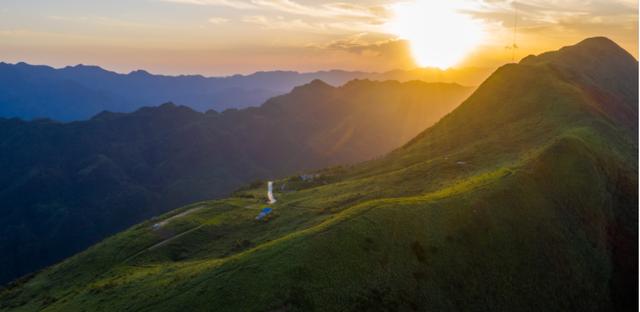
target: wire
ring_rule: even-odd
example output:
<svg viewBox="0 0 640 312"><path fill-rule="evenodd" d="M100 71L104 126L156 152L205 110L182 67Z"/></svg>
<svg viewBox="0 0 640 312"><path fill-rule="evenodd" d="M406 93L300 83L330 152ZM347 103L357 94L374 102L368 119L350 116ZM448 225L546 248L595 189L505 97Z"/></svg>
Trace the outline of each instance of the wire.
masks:
<svg viewBox="0 0 640 312"><path fill-rule="evenodd" d="M518 14L517 1L514 0L512 4L514 8L514 20L513 39L513 43L511 47L512 51L512 62L515 62L516 54L516 49L518 48L517 43L517 36L518 18Z"/></svg>

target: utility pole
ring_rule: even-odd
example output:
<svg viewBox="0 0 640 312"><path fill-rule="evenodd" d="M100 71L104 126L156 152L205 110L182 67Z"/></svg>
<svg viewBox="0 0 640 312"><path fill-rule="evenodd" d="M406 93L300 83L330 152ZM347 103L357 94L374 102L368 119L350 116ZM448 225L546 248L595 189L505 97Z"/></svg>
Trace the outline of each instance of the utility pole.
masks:
<svg viewBox="0 0 640 312"><path fill-rule="evenodd" d="M514 11L514 17L513 24L514 22L513 31L513 41L511 46L509 47L512 51L512 57L511 61L515 63L516 57L516 49L518 49L517 42L517 37L518 17L518 12L517 1L515 0L512 3L512 4Z"/></svg>

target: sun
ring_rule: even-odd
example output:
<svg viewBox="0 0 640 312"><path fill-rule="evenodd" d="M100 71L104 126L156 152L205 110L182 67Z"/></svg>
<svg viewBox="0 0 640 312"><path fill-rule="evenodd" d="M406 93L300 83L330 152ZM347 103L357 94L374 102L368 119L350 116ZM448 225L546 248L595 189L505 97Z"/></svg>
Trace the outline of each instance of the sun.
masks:
<svg viewBox="0 0 640 312"><path fill-rule="evenodd" d="M426 67L436 67L442 69L447 69L459 63L480 44L484 36L483 25L462 12L464 8L462 1L442 0L416 0L409 2L403 2L392 5L393 19L385 25L387 31L401 38L409 41L414 59L419 66Z"/></svg>

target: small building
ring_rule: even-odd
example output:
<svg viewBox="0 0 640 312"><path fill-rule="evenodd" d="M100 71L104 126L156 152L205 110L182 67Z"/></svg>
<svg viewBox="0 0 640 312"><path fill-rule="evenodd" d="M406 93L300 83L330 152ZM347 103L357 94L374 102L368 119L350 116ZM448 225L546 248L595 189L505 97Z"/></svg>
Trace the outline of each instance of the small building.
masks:
<svg viewBox="0 0 640 312"><path fill-rule="evenodd" d="M259 215L255 218L255 220L259 221L264 219L271 214L272 210L272 208L266 207L264 208L263 208Z"/></svg>

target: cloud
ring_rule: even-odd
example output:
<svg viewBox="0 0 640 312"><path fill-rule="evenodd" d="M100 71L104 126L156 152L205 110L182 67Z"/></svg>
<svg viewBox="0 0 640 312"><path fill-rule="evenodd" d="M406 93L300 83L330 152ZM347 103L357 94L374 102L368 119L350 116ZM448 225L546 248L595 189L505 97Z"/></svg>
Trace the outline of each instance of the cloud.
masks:
<svg viewBox="0 0 640 312"><path fill-rule="evenodd" d="M318 33L322 33L329 32L329 28L328 24L307 22L301 19L286 19L280 16L274 18L261 15L255 15L251 16L245 16L242 18L242 22L258 25L265 29L274 29L292 31L300 31Z"/></svg>
<svg viewBox="0 0 640 312"><path fill-rule="evenodd" d="M133 28L158 28L159 26L155 24L133 21L109 17L107 16L69 16L51 15L46 17L54 21L61 22L76 23L89 24L110 27Z"/></svg>
<svg viewBox="0 0 640 312"><path fill-rule="evenodd" d="M410 47L408 42L404 40L394 39L390 39L373 42L369 42L362 38L369 34L362 33L347 38L333 41L323 47L325 49L343 51L354 54L384 57L395 57L399 55L405 56L410 54Z"/></svg>
<svg viewBox="0 0 640 312"><path fill-rule="evenodd" d="M529 47L542 47L542 43L552 43L565 42L587 36L600 35L610 36L615 40L627 40L627 46L631 46L637 35L638 5L637 0L458 0L460 11L482 21L486 32L491 34L483 44L490 46L503 46L511 43L514 23L514 9L518 10L518 41L524 50L524 42L528 42ZM334 39L339 37L363 32L383 34L392 38L386 25L392 17L392 8L394 4L411 0L378 0L358 1L334 0L154 0L195 5L223 6L237 9L248 13L239 21L258 25L264 29L272 29L313 34L322 34ZM376 46L371 46L366 53L374 53ZM362 45L355 45L352 49L360 49ZM443 0L421 0L425 1L445 1ZM343 42L342 49L348 46Z"/></svg>
<svg viewBox="0 0 640 312"><path fill-rule="evenodd" d="M301 18L286 18L282 16L271 17L263 15L253 15L249 16L244 16L241 20L246 23L254 24L262 26L265 29L275 29L296 32L301 32L321 34L332 35L353 33L355 31L377 31L378 29L373 25L367 22L349 21L338 21L312 20Z"/></svg>
<svg viewBox="0 0 640 312"><path fill-rule="evenodd" d="M296 2L289 0L253 0L252 2L261 6L283 12L291 13L295 14L316 16L322 14L322 13L310 7L302 5Z"/></svg>
<svg viewBox="0 0 640 312"><path fill-rule="evenodd" d="M385 38L378 35L367 33L360 33L344 38L332 41L327 44L312 47L319 51L325 51L321 54L338 55L347 59L351 59L355 62L365 62L369 64L375 64L379 68L384 68L387 70L401 68L413 68L416 66L412 54L409 42L405 40L394 39L389 37Z"/></svg>
<svg viewBox="0 0 640 312"><path fill-rule="evenodd" d="M168 2L182 4L188 4L205 6L209 5L210 6L217 6L228 7L236 9L255 9L256 6L247 1L235 0L159 0L163 2Z"/></svg>
<svg viewBox="0 0 640 312"><path fill-rule="evenodd" d="M514 21L514 8L518 8L520 30L524 32L565 25L570 21L577 21L576 28L585 25L601 25L605 26L627 24L637 20L637 0L520 0L516 1L510 0L466 0L464 4L464 11L474 17L504 28L512 28ZM299 18L293 18L287 22L275 21L278 26L271 28L278 28L287 24L295 25L297 30L305 23L309 25L316 24L318 19L331 20L336 28L356 26L354 31L372 30L372 26L382 25L392 17L389 9L392 4L405 0L386 0L367 5L351 2L331 1L317 1L312 4L306 3L296 0L160 0L158 1L197 5L221 6L244 10L265 11L259 16L272 16L274 12L289 15L299 16ZM326 20L321 26L331 28ZM580 18L585 17L585 21L575 20L576 16Z"/></svg>
<svg viewBox="0 0 640 312"><path fill-rule="evenodd" d="M467 12L477 18L496 23L508 28L513 27L515 19L514 14L516 8L518 13L518 23L521 31L536 31L542 28L571 27L577 29L586 25L599 25L606 26L627 24L637 21L638 16L637 9L637 1L632 0L531 0L509 1L483 0L479 8Z"/></svg>
<svg viewBox="0 0 640 312"><path fill-rule="evenodd" d="M380 18L384 10L379 7L370 7L349 3L338 2L334 3L327 3L317 6L303 5L297 2L290 0L252 0L252 3L263 7L290 14L317 17L330 18L371 18L375 19Z"/></svg>
<svg viewBox="0 0 640 312"><path fill-rule="evenodd" d="M212 17L208 19L208 22L211 24L216 24L214 25L223 24L229 22L229 19L220 17Z"/></svg>
<svg viewBox="0 0 640 312"><path fill-rule="evenodd" d="M159 1L183 4L217 6L227 7L244 10L246 9L272 11L294 15L322 18L363 19L369 19L378 20L388 15L388 10L383 6L367 6L344 2L329 2L318 5L306 5L293 0L159 0Z"/></svg>

